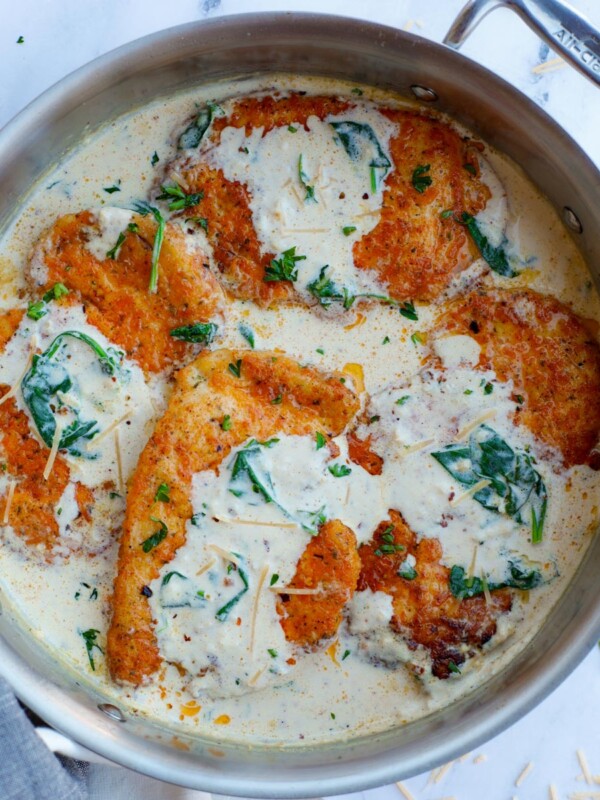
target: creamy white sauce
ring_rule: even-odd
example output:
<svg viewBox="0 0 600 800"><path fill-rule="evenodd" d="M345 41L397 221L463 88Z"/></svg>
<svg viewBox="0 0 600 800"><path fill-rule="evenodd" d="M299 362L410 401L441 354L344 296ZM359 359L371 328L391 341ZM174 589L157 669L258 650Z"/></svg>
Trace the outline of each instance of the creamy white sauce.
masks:
<svg viewBox="0 0 600 800"><path fill-rule="evenodd" d="M220 346L248 346L239 326L252 329L256 348L280 348L305 363L344 371L358 390L376 420L364 429L386 461L380 478L349 462L343 437L339 437L340 455L332 460L353 470L347 477L334 478L327 470L329 450L316 450L313 437L282 437L274 447L261 449L261 466L271 477L279 505L230 495L228 460L218 474L201 472L193 481L192 502L198 525L188 524L188 541L153 584L151 602L163 656L187 667L186 678L168 664L154 682L135 690L110 684L101 650L93 650L93 672L80 633L96 628L103 649L117 551L113 542L93 558L77 552L83 532L77 528L74 480L96 489L103 480L118 481L113 435L100 439L101 433L128 411L132 415L118 426L125 484L166 398L164 384L150 385L133 362L123 360L127 380L111 387L84 345L68 343L79 386L79 413L98 420L97 460L65 456L73 474L56 511L61 539L52 565L33 560L7 524L1 535L10 546L0 548L0 595L5 609L64 662L67 670L130 713L148 715L174 731L195 730L209 737L286 745L338 739L401 725L454 701L503 667L527 643L571 577L598 521L599 476L583 466L557 472L553 454L513 421L512 387L474 368L478 353L471 337L450 337L432 344L449 370L442 384L433 373L419 373L425 349L412 335L429 328L436 309L420 305L416 323L387 307L357 308L325 314L304 308L260 310L250 303L231 301ZM290 580L310 533L302 528L300 511L318 511L324 505L330 518L340 518L365 542L390 508L399 509L418 535L440 538L446 565L460 564L500 580L510 557L538 566L547 581L502 620L485 656L471 660L461 676L422 686L403 665L426 670L428 653L410 650L390 628L391 599L381 593L362 592L355 595L335 642L326 652L298 653L284 640L269 582L275 573L282 585ZM279 254L293 246L307 259L297 263L301 293L327 263L333 279L355 291L381 291L374 277L351 266L352 243L376 225L382 197L380 181L373 196L365 164L350 161L328 124L311 118L308 131L273 130L264 136L226 128L220 145L203 153L231 179L246 182L252 194L252 213L263 251ZM130 212L105 206L128 206L152 193L161 167L176 155L176 136L199 102L247 93L261 86L258 81L212 86L155 103L112 124L84 142L36 187L19 218L5 232L0 247L0 305L13 308L30 245L58 214L95 209L101 230L86 246L103 258L130 220ZM582 316L600 320L600 305L585 265L554 211L507 159L486 148L481 169L494 197L477 220L493 245L503 242L521 274L509 283L553 294ZM514 448L531 450L550 493L543 543L531 545L528 525L484 509L471 495L450 506L465 490L430 454L452 443L459 432L487 411L487 423ZM0 361L0 381L11 386L22 372L33 334L43 350L58 333L71 328L86 332L104 347L114 346L88 324L80 308L64 309L49 303L49 314L37 323L25 318ZM365 87L364 104L339 118L369 121L385 150L394 127L368 104L389 97ZM507 285L480 259L455 279L448 293L461 293L482 274L490 285ZM103 537L102 519L119 520L124 500L96 494L93 534ZM350 94L351 86L310 78L301 80L303 90ZM246 569L250 586L222 622L215 615L242 586L238 568ZM305 201L298 171L298 156L318 202ZM200 229L187 239L189 248L210 249ZM228 574L228 559L209 547L214 543L240 561ZM294 85L293 78L276 79L283 92ZM9 479L0 472L0 491L5 497ZM249 623L258 602L253 643ZM186 575L161 585L168 572ZM155 170L149 162L155 150L161 159ZM374 658L396 665L390 670L376 664ZM242 519L256 524L235 526L229 520ZM266 566L265 581L259 596L257 586ZM341 231L346 225L358 228L350 236ZM103 188L116 185L121 191L109 194ZM510 637L518 622L519 637Z"/></svg>

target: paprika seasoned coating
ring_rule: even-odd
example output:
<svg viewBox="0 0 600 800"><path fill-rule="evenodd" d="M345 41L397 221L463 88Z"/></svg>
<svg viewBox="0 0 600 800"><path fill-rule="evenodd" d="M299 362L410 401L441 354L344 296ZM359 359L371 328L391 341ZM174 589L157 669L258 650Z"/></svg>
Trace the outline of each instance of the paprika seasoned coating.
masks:
<svg viewBox="0 0 600 800"><path fill-rule="evenodd" d="M493 591L489 603L483 595L458 600L451 592L449 582L450 570L441 564L442 547L438 539L423 538L419 542L398 511L390 510L389 519L379 524L371 541L359 548L361 571L358 584L358 591L384 592L392 597L393 615L389 626L402 637L412 651L421 646L429 652L432 662L432 673L435 677L443 679L481 649L496 633L498 617L512 609L512 593L505 589ZM398 574L401 565L409 555L415 558L415 576L411 579ZM396 551L391 554L389 544L393 538Z"/></svg>
<svg viewBox="0 0 600 800"><path fill-rule="evenodd" d="M232 449L252 437L262 441L278 433L305 435L320 430L329 435L338 435L357 412L359 404L354 394L342 384L338 375L325 375L313 368L299 366L294 360L276 353L220 350L202 355L175 375L176 385L167 410L143 452L131 482L112 604L113 616L108 635L107 652L111 674L115 680L139 684L150 677L161 665L149 602L140 591L157 577L162 567L171 560L186 540L186 523L193 513L190 498L192 477L197 471L216 470ZM160 518L168 530L166 537L146 554L141 544L157 530L151 517ZM170 503L155 500L156 487L162 483L170 486ZM227 414L236 420L226 432L220 424Z"/></svg>
<svg viewBox="0 0 600 800"><path fill-rule="evenodd" d="M558 449L566 467L586 463L596 468L600 467L600 453L595 449L600 435L600 347L590 327L566 306L555 298L528 290L481 289L454 301L444 308L435 325L434 335L438 337L457 334L471 336L481 347L478 366L483 369L493 369L501 381L513 380L515 397L518 403L515 414L515 423L524 425L544 443Z"/></svg>
<svg viewBox="0 0 600 800"><path fill-rule="evenodd" d="M210 322L219 311L222 303L222 290L206 264L204 256L199 250L187 251L185 235L176 224L167 223L158 263L158 282L156 294L149 291L153 246L158 224L151 216L132 215L131 226L122 231L124 239L114 258L98 258L86 248L86 242L99 233L99 221L90 210L61 217L42 236L33 252L29 267L29 284L35 294L48 290L56 283L62 283L85 304L88 321L119 346L148 373L154 373L182 362L190 352L191 346L170 336L172 329L200 322Z"/></svg>
<svg viewBox="0 0 600 800"><path fill-rule="evenodd" d="M448 286L453 275L470 264L478 254L464 226L455 220L464 212L475 215L485 207L491 193L480 177L477 150L446 123L414 112L384 109L382 113L398 126L398 133L391 138L389 149L393 168L386 177L380 218L376 226L353 245L354 264L357 268L375 271L391 297L401 301L434 301ZM419 168L423 170L420 183L412 177ZM446 210L454 213L443 215Z"/></svg>

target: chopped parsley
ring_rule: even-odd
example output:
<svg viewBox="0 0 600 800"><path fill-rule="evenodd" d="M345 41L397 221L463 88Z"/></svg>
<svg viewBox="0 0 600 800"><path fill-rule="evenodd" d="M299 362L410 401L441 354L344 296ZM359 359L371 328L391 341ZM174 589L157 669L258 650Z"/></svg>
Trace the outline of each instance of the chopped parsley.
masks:
<svg viewBox="0 0 600 800"><path fill-rule="evenodd" d="M308 290L319 302L320 306L327 307L334 302L342 302L344 310L348 310L358 298L367 298L380 300L384 304L397 307L401 314L410 320L417 320L418 316L413 303L409 301L399 302L387 296L371 293L359 293L355 295L351 294L347 288L337 286L326 273L330 265L325 265L321 269L317 278L307 285Z"/></svg>
<svg viewBox="0 0 600 800"><path fill-rule="evenodd" d="M346 226L342 228L343 235L347 237L357 230L357 226Z"/></svg>
<svg viewBox="0 0 600 800"><path fill-rule="evenodd" d="M170 186L161 185L162 193L157 196L157 200L161 200L168 201L168 207L169 211L177 211L192 207L198 204L203 198L203 192L191 193L186 193L177 183Z"/></svg>
<svg viewBox="0 0 600 800"><path fill-rule="evenodd" d="M272 658L276 658L278 654L276 650L273 648L268 648L267 651Z"/></svg>
<svg viewBox="0 0 600 800"><path fill-rule="evenodd" d="M418 332L416 332L411 335L411 340L414 345L421 344L421 345L424 343L422 335Z"/></svg>
<svg viewBox="0 0 600 800"><path fill-rule="evenodd" d="M214 323L194 323L189 325L181 326L170 331L170 336L180 340L192 343L199 343L210 344L213 340L219 327Z"/></svg>
<svg viewBox="0 0 600 800"><path fill-rule="evenodd" d="M352 93L358 96L362 96L363 94L363 90L357 87L355 87L352 89Z"/></svg>
<svg viewBox="0 0 600 800"><path fill-rule="evenodd" d="M428 174L430 170L430 164L425 165L418 165L413 172L412 175L411 181L414 188L417 192L422 193L430 186L432 185L432 177Z"/></svg>
<svg viewBox="0 0 600 800"><path fill-rule="evenodd" d="M475 167L472 163L468 162L463 164L463 168L472 175L476 177L477 171Z"/></svg>
<svg viewBox="0 0 600 800"><path fill-rule="evenodd" d="M493 393L494 388L492 383L488 382L486 382L483 388L484 394L487 395Z"/></svg>
<svg viewBox="0 0 600 800"><path fill-rule="evenodd" d="M315 187L309 183L309 179L303 168L303 156L301 153L298 160L298 174L299 180L305 191L305 202L308 201L318 202L315 196Z"/></svg>
<svg viewBox="0 0 600 800"><path fill-rule="evenodd" d="M120 232L116 242L113 248L106 252L106 257L111 260L116 260L117 257L123 243L125 242L126 236L124 232Z"/></svg>
<svg viewBox="0 0 600 800"><path fill-rule="evenodd" d="M151 520L160 525L159 529L141 543L144 553L148 553L162 542L166 537L168 533L168 529L165 523L161 520L157 518L151 517Z"/></svg>
<svg viewBox="0 0 600 800"><path fill-rule="evenodd" d="M410 399L410 395L403 395L403 396L396 400L396 405L402 406L403 405Z"/></svg>
<svg viewBox="0 0 600 800"><path fill-rule="evenodd" d="M296 263L307 258L303 255L296 255L296 246L282 252L280 259L272 259L270 265L265 269L264 282L285 281L290 281L295 282L298 276Z"/></svg>
<svg viewBox="0 0 600 800"><path fill-rule="evenodd" d="M158 277L159 259L165 232L166 222L159 210L153 206L144 201L139 201L134 204L134 210L141 215L145 216L151 213L157 223L157 228L154 239L151 266L151 271L149 283L149 293L157 293Z"/></svg>
<svg viewBox="0 0 600 800"><path fill-rule="evenodd" d="M17 44L23 44L25 41L24 37L21 34L16 41Z"/></svg>
<svg viewBox="0 0 600 800"><path fill-rule="evenodd" d="M322 448L326 445L326 440L327 442L326 436L322 433L318 431L317 431L315 435L316 441L316 449L318 450Z"/></svg>
<svg viewBox="0 0 600 800"><path fill-rule="evenodd" d="M290 133L296 133L298 129L294 126L293 125L289 125L287 129Z"/></svg>
<svg viewBox="0 0 600 800"><path fill-rule="evenodd" d="M47 304L54 300L58 299L63 296L67 295L70 291L61 283L56 283L45 293L40 301L28 304L27 317L36 321L40 319L48 313Z"/></svg>
<svg viewBox="0 0 600 800"><path fill-rule="evenodd" d="M345 477L352 473L352 469L346 465L337 463L332 465L328 466L328 470L335 478Z"/></svg>
<svg viewBox="0 0 600 800"><path fill-rule="evenodd" d="M121 180L119 179L113 186L107 187L103 187L103 189L106 193L110 194L114 193L119 192L121 191L120 184L121 184Z"/></svg>
<svg viewBox="0 0 600 800"><path fill-rule="evenodd" d="M398 576L403 578L407 580L414 580L418 575L415 569L408 561L409 560L404 560L400 566L398 570Z"/></svg>
<svg viewBox="0 0 600 800"><path fill-rule="evenodd" d="M277 582L279 580L279 576L277 573L273 573L270 580L270 586L274 586Z"/></svg>
<svg viewBox="0 0 600 800"><path fill-rule="evenodd" d="M343 661L344 660L350 655L351 651L347 649L344 652L344 653L341 660Z"/></svg>
<svg viewBox="0 0 600 800"><path fill-rule="evenodd" d="M221 429L224 431L228 431L230 430L232 426L231 417L230 415L225 415L221 423Z"/></svg>
<svg viewBox="0 0 600 800"><path fill-rule="evenodd" d="M190 217L185 219L185 223L192 222L200 226L204 231L208 231L208 222L207 218L199 217Z"/></svg>
<svg viewBox="0 0 600 800"><path fill-rule="evenodd" d="M283 399L283 395L282 394L278 394L275 398L271 400L271 404L276 405L281 404Z"/></svg>
<svg viewBox="0 0 600 800"><path fill-rule="evenodd" d="M251 348L254 349L255 347L255 342L254 333L252 329L247 325L245 323L241 323L238 329L243 338L247 341Z"/></svg>
<svg viewBox="0 0 600 800"><path fill-rule="evenodd" d="M155 494L154 501L157 502L170 502L170 495L169 497L170 490L169 486L165 483L161 483L158 488Z"/></svg>
<svg viewBox="0 0 600 800"><path fill-rule="evenodd" d="M442 219L446 219L450 217L454 214L454 210L452 209L444 209L440 214L440 218Z"/></svg>
<svg viewBox="0 0 600 800"><path fill-rule="evenodd" d="M93 650L96 649L101 653L105 652L103 650L97 642L97 637L100 632L99 630L90 628L90 629L80 632L84 640L89 661L92 670L95 671L95 665L93 657Z"/></svg>
<svg viewBox="0 0 600 800"><path fill-rule="evenodd" d="M317 352L322 355L326 354L325 353L325 350L322 348L316 348L316 352Z"/></svg>
<svg viewBox="0 0 600 800"><path fill-rule="evenodd" d="M390 337L386 335L382 341L382 345L385 345L390 343Z"/></svg>
<svg viewBox="0 0 600 800"><path fill-rule="evenodd" d="M449 660L451 661L448 661L448 668L450 672L450 673L461 674L461 670L453 660Z"/></svg>
<svg viewBox="0 0 600 800"><path fill-rule="evenodd" d="M242 359L238 359L235 364L230 362L228 365L228 369L234 377L239 378L241 377Z"/></svg>
<svg viewBox="0 0 600 800"><path fill-rule="evenodd" d="M152 166L155 166L160 160L159 155L158 157L157 151L154 151L150 161Z"/></svg>

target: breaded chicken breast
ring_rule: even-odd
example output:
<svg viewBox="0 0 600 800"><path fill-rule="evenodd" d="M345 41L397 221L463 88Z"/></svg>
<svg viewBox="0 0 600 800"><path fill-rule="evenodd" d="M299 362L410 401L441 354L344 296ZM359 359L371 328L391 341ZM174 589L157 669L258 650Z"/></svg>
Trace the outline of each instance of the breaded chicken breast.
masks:
<svg viewBox="0 0 600 800"><path fill-rule="evenodd" d="M193 474L207 470L217 470L226 456L250 437L263 441L278 433L313 434L316 429L328 435L339 435L358 409L358 400L336 375L324 375L314 368L299 366L295 361L280 354L222 350L202 355L176 375L176 386L167 410L139 459L130 487L113 600L113 616L108 635L107 654L113 679L139 685L159 668L161 660L154 633L154 623L146 595L142 592L186 541L186 523L193 513L190 495ZM321 611L315 607L315 598L311 596L285 609L290 631L297 630L298 641L311 643L321 636L329 634L355 584L357 569L337 569L334 552L346 556L352 540L348 531L333 524L324 527L299 565L295 579L299 584L315 580L337 589L326 597ZM156 487L164 482L170 489L169 504L156 500ZM142 545L157 532L157 518L164 526L155 546L150 549ZM223 431L222 420L229 414L236 424ZM313 559L328 552L320 573ZM306 635L304 627L314 624L316 632ZM319 613L327 616L319 621Z"/></svg>
<svg viewBox="0 0 600 800"><path fill-rule="evenodd" d="M600 434L600 347L590 328L565 305L553 297L542 295L530 290L481 289L454 301L443 310L437 321L434 332L435 337L459 334L472 337L481 348L478 366L483 369L493 369L501 381L513 380L516 401L515 423L524 425L545 443L561 452L565 466L588 463L596 468L600 467L600 454L596 448Z"/></svg>
<svg viewBox="0 0 600 800"><path fill-rule="evenodd" d="M390 626L404 641L410 650L416 650L418 646L425 648L431 656L433 676L446 679L451 672L457 672L462 664L495 635L499 616L510 611L512 604L511 593L508 589L493 590L489 603L483 595L462 599L455 597L450 589L450 570L441 564L442 546L436 538L418 540L398 511L390 510L389 519L380 523L370 542L359 547L361 570L358 587L359 592L368 589L374 592L383 592L391 596L393 612ZM414 564L402 574L402 565L410 555L414 558Z"/></svg>
<svg viewBox="0 0 600 800"><path fill-rule="evenodd" d="M477 150L446 123L413 112L385 109L381 112L398 126L398 133L390 140L390 152L393 168L386 177L381 214L378 224L354 245L353 251L355 267L376 272L392 298L403 301L411 300L430 301L438 297L448 285L453 274L469 265L478 254L464 226L456 221L464 211L473 216L484 208L490 196L489 188L480 180Z"/></svg>
<svg viewBox="0 0 600 800"><path fill-rule="evenodd" d="M177 225L167 223L159 258L157 291L153 293L149 288L157 223L152 217L135 214L122 232L123 239L111 256L99 258L85 245L100 232L99 220L90 210L61 217L41 237L33 253L28 270L30 289L35 293L46 291L57 283L63 284L84 303L89 322L116 343L148 373L154 373L182 362L190 352L189 344L171 335L175 329L199 323L209 323L221 308L222 290L207 266L201 251L188 251L185 235Z"/></svg>

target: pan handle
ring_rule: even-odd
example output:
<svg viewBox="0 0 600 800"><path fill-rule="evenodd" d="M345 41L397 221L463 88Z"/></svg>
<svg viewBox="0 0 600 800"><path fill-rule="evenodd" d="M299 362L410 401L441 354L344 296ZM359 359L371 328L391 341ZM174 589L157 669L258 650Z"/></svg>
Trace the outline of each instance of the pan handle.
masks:
<svg viewBox="0 0 600 800"><path fill-rule="evenodd" d="M514 11L542 38L567 61L598 86L600 86L600 31L594 28L591 22L563 0L469 0L456 19L444 39L444 43L455 49L459 48L486 15L495 8L506 7Z"/></svg>

